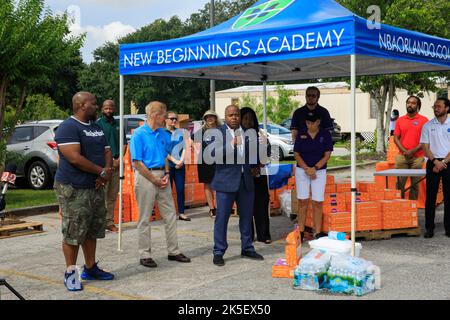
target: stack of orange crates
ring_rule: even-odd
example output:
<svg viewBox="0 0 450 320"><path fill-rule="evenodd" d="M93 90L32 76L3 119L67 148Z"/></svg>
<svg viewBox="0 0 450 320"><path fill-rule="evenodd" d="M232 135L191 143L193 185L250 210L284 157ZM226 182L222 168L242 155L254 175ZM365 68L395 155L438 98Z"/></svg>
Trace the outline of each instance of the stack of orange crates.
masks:
<svg viewBox="0 0 450 320"><path fill-rule="evenodd" d="M394 137L390 135L389 140L387 154L387 162L390 164L395 164L395 157L398 153L399 155L399 150L397 146L394 141Z"/></svg>
<svg viewBox="0 0 450 320"><path fill-rule="evenodd" d="M131 220L131 198L130 193L125 193L125 191L122 195L122 223L130 222ZM118 193L115 206L114 213L114 223L117 224L119 223L119 206L120 194Z"/></svg>
<svg viewBox="0 0 450 320"><path fill-rule="evenodd" d="M387 230L391 229L410 228L418 226L418 217L417 210L416 201L407 200L401 199L396 199L394 200L388 200L380 201L382 207L383 215L383 229Z"/></svg>
<svg viewBox="0 0 450 320"><path fill-rule="evenodd" d="M299 229L298 227L294 229L294 231L290 232L286 238L285 253L285 258L278 259L276 263L272 266L272 277L281 278L293 278L294 274L294 269L298 264L301 257L301 249L302 249Z"/></svg>

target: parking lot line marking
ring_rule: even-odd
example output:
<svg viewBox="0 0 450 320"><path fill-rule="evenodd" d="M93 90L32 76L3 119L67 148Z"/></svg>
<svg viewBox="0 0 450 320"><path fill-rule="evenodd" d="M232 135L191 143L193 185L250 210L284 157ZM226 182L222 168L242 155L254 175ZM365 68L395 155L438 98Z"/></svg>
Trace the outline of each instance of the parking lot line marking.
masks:
<svg viewBox="0 0 450 320"><path fill-rule="evenodd" d="M87 284L83 283L84 291L91 293L97 294L101 294L107 296L123 300L162 300L159 298L155 297L141 296L125 294L120 292L102 288L100 288ZM63 280L58 281L47 277L42 276L38 276L22 272L17 271L0 269L0 274L8 276L13 276L22 277L52 285L63 287Z"/></svg>

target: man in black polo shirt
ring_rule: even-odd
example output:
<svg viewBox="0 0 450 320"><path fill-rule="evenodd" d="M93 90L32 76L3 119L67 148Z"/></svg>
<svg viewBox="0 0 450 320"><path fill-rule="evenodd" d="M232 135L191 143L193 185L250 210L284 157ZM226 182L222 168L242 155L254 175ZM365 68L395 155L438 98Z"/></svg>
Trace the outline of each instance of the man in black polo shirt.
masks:
<svg viewBox="0 0 450 320"><path fill-rule="evenodd" d="M312 86L307 88L306 93L306 105L296 110L293 115L291 123L292 138L294 143L296 139L298 132L307 129L306 124L306 117L310 115L317 115L321 120L320 127L332 131L333 129L333 123L331 119L330 115L327 109L319 105L318 103L320 96L320 90L316 87Z"/></svg>
<svg viewBox="0 0 450 320"><path fill-rule="evenodd" d="M106 221L106 229L116 233L118 229L114 223L114 213L117 195L119 190L120 176L119 168L120 164L120 122L114 119L115 109L115 104L113 100L104 100L102 107L102 117L97 120L97 124L103 129L108 144L111 148L113 159L113 163L110 180L105 184L105 202L107 210ZM124 154L126 150L126 143L124 140L124 147L125 145ZM124 138L126 136L124 132Z"/></svg>

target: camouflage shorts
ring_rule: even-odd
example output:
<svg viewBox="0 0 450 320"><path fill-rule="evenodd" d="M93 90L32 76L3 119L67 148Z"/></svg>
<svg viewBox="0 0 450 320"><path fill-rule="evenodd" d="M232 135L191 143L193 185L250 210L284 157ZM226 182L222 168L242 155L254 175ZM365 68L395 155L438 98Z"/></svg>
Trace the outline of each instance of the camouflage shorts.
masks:
<svg viewBox="0 0 450 320"><path fill-rule="evenodd" d="M58 200L62 216L62 231L64 239L64 243L71 245L82 245L86 239L96 239L105 237L106 217L105 194L103 189L79 189L75 188L70 185L62 184L56 181L54 187Z"/></svg>

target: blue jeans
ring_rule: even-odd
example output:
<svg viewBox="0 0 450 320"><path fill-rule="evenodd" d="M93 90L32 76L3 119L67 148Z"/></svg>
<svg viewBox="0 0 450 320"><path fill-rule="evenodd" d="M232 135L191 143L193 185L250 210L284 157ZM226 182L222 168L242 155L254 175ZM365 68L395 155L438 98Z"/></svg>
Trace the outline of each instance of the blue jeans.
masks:
<svg viewBox="0 0 450 320"><path fill-rule="evenodd" d="M184 209L185 203L185 167L184 165L181 169L177 169L174 167L170 167L170 181L173 188L173 183L175 182L176 191L177 197L178 211L180 214L184 214L185 208Z"/></svg>

